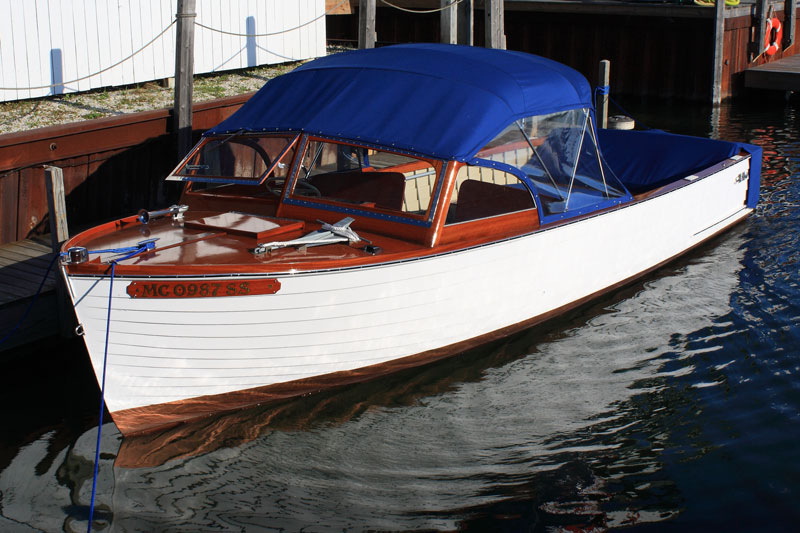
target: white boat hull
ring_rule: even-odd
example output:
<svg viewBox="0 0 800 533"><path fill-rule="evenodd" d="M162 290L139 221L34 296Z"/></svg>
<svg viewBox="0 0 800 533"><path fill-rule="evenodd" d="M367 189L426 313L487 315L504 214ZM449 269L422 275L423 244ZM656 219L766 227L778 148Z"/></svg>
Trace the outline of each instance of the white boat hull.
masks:
<svg viewBox="0 0 800 533"><path fill-rule="evenodd" d="M744 218L753 210L745 206L749 181L740 177L749 170L750 159L729 160L727 167L670 192L614 210L519 237L455 252L394 263L335 271L263 274L280 281L280 291L275 294L217 298L130 298L125 290L131 278L114 278L107 357L104 361L110 278L67 276L77 316L85 333L85 340L99 383L105 366L105 402L112 415L124 411L257 388L374 365L463 343L512 326L527 325L645 273L688 250ZM175 277L151 277L148 281L171 280Z"/></svg>

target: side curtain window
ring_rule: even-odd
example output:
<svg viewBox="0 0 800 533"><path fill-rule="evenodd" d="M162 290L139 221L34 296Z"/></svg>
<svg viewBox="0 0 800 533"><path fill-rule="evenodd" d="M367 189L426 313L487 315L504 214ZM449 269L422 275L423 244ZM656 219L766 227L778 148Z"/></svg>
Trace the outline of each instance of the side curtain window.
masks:
<svg viewBox="0 0 800 533"><path fill-rule="evenodd" d="M300 171L292 196L316 197L322 200L357 205L361 208L390 210L423 217L427 213L434 192L439 170L434 162L415 157L368 148L341 144L323 140L312 139L301 159Z"/></svg>
<svg viewBox="0 0 800 533"><path fill-rule="evenodd" d="M531 194L526 185L513 174L499 170L480 166L464 165L459 170L456 178L456 182L448 212L446 224L452 224L485 218L535 208L535 204Z"/></svg>

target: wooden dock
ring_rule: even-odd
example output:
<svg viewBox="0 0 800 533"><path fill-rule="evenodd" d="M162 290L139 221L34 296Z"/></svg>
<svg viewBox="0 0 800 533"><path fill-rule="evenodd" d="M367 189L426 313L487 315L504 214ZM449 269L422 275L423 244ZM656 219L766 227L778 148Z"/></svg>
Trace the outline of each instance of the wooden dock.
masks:
<svg viewBox="0 0 800 533"><path fill-rule="evenodd" d="M800 55L794 55L774 61L771 61L758 66L747 69L745 73L745 86L750 88L780 90L785 91L800 91Z"/></svg>
<svg viewBox="0 0 800 533"><path fill-rule="evenodd" d="M20 241L0 245L0 341L4 338L23 316L30 303L36 294L54 255L49 234ZM1 352L59 332L58 308L56 295L57 265L54 265L47 276L40 295L18 330L5 342L0 345Z"/></svg>

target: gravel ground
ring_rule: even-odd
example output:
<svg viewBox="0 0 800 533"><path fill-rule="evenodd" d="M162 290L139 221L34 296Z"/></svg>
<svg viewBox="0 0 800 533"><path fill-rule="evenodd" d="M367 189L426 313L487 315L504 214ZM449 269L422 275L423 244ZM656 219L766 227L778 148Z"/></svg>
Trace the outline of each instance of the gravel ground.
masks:
<svg viewBox="0 0 800 533"><path fill-rule="evenodd" d="M82 93L74 93L31 100L0 103L0 134L23 131L42 127L168 107L173 105L174 89L162 86L155 82L149 82L132 87L104 89ZM294 69L303 62L294 62L277 65L272 65L236 71L198 76L194 79L193 101L198 102L245 93L259 89L270 79Z"/></svg>

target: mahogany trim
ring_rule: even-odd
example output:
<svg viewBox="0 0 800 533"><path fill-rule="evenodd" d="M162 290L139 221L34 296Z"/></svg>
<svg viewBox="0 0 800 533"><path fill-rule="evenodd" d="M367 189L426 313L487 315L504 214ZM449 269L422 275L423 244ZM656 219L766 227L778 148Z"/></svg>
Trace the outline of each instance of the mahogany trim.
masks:
<svg viewBox="0 0 800 533"><path fill-rule="evenodd" d="M269 294L276 294L281 288L280 282L273 278L265 278L251 279L242 278L234 280L221 280L213 281L209 280L165 281L152 281L144 280L131 282L126 288L126 293L132 298L154 298L158 299L171 298L201 298L209 297L214 298Z"/></svg>
<svg viewBox="0 0 800 533"><path fill-rule="evenodd" d="M538 211L534 208L504 214L446 225L443 229L439 243L444 245L467 241L480 240L487 240L494 241L535 232L539 227Z"/></svg>

